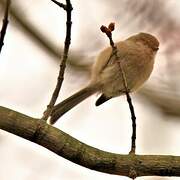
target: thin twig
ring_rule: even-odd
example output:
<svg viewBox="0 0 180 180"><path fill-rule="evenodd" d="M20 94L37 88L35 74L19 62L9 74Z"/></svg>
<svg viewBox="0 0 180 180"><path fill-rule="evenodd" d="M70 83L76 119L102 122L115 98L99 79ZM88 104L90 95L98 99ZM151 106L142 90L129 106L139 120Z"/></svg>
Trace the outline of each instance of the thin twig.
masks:
<svg viewBox="0 0 180 180"><path fill-rule="evenodd" d="M4 15L3 23L0 35L0 53L2 49L2 47L4 44L4 38L6 33L7 27L9 20L8 22L9 9L11 1L12 0L7 0L6 3L6 7Z"/></svg>
<svg viewBox="0 0 180 180"><path fill-rule="evenodd" d="M65 4L58 2L55 0L50 0L60 7L67 11L67 6Z"/></svg>
<svg viewBox="0 0 180 180"><path fill-rule="evenodd" d="M67 15L66 28L66 36L64 45L64 49L62 59L60 66L60 68L59 75L58 75L56 87L52 95L49 105L48 105L46 110L42 118L43 120L47 120L50 115L51 115L52 109L58 97L62 84L62 83L64 79L64 74L66 66L66 62L68 57L69 48L71 41L71 27L72 23L71 18L71 12L73 9L70 0L66 0L66 5L65 5L54 0L51 0L55 3L65 10L66 10Z"/></svg>
<svg viewBox="0 0 180 180"><path fill-rule="evenodd" d="M135 154L136 146L136 118L134 109L131 98L128 92L126 92L126 95L130 110L131 114L132 124L132 138L131 136L132 140L131 147L131 151L129 153Z"/></svg>
<svg viewBox="0 0 180 180"><path fill-rule="evenodd" d="M136 118L134 110L134 106L133 106L131 98L129 94L129 91L127 82L126 75L124 71L121 63L121 59L118 56L118 50L113 41L112 36L112 32L114 29L114 23L110 23L110 26L109 24L108 29L106 26L102 26L101 29L102 32L106 33L106 34L110 41L110 44L112 48L112 52L110 57L111 59L114 55L117 60L118 58L117 64L118 62L119 68L119 69L122 75L123 83L125 90L125 92L128 104L129 104L129 108L131 113L132 125L132 136L131 149L129 153L135 154L136 144ZM110 62L110 59L109 60Z"/></svg>
<svg viewBox="0 0 180 180"><path fill-rule="evenodd" d="M136 144L136 118L134 109L131 98L129 92L128 86L125 73L122 66L121 61L120 59L118 62L118 63L120 71L122 75L123 83L125 88L125 92L128 104L129 104L129 108L131 113L132 125L132 135L131 140L132 138L131 145L131 149L129 153L135 154ZM116 55L118 59L119 59L117 55L117 52Z"/></svg>

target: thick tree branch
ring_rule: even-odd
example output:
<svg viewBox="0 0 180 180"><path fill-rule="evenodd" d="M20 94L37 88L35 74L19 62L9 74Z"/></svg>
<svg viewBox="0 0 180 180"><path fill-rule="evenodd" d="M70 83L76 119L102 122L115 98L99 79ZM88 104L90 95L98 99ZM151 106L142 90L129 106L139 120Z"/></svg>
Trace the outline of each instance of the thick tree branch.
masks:
<svg viewBox="0 0 180 180"><path fill-rule="evenodd" d="M90 169L102 172L119 175L127 176L131 177L131 173L132 169L136 172L137 176L180 176L180 157L176 156L154 155L123 155L106 152L92 147L85 144L77 140L69 135L54 127L49 125L42 120L33 118L20 113L9 109L4 107L0 107L0 128L4 130L36 143L65 158L77 164L81 165Z"/></svg>

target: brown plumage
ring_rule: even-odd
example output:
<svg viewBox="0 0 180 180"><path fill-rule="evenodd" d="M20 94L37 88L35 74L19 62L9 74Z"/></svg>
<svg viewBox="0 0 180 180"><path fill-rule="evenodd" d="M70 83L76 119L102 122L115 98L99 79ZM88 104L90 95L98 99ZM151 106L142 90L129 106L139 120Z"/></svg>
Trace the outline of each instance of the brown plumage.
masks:
<svg viewBox="0 0 180 180"><path fill-rule="evenodd" d="M128 89L132 92L138 89L149 77L153 69L154 61L155 56L159 46L158 40L153 36L149 34L145 33L140 33L130 37L124 41L121 41L116 44L118 51L118 59L113 58L109 63L109 58L112 51L111 47L106 48L100 53L92 69L92 74L90 83L86 87L65 100L58 104L54 107L50 121L51 124L54 124L58 119L60 117L65 113L85 99L95 93L98 92L102 94L96 103L97 106L114 97L120 96L125 92L125 88L123 82L122 76L117 61L120 61L123 69L125 73Z"/></svg>

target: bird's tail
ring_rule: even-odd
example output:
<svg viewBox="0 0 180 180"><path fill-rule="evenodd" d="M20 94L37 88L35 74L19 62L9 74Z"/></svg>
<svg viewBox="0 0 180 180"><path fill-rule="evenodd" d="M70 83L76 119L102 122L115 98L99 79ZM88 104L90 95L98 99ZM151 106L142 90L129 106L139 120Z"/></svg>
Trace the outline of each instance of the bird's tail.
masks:
<svg viewBox="0 0 180 180"><path fill-rule="evenodd" d="M50 121L50 124L54 124L58 119L59 118L68 111L72 109L75 106L84 100L88 97L97 92L99 88L98 87L97 85L90 85L88 86L74 94L68 98L56 105L53 109Z"/></svg>

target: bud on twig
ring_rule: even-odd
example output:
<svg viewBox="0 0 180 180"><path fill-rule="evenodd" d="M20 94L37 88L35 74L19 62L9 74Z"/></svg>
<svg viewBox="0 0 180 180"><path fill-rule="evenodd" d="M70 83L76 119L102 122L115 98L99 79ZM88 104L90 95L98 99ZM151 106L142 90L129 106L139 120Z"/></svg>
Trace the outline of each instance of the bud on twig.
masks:
<svg viewBox="0 0 180 180"><path fill-rule="evenodd" d="M114 31L115 27L115 23L113 22L111 22L108 27L108 28L111 32Z"/></svg>

